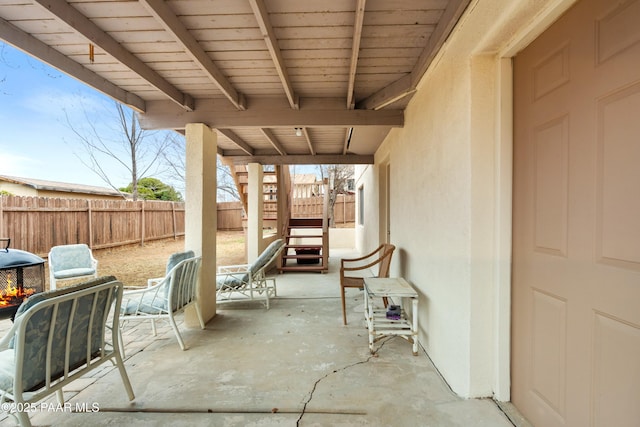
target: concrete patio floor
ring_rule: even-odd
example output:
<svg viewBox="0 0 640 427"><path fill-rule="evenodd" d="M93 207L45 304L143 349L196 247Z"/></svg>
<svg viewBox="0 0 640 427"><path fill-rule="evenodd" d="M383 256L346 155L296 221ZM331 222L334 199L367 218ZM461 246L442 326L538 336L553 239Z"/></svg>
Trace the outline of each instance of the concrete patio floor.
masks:
<svg viewBox="0 0 640 427"><path fill-rule="evenodd" d="M277 276L278 296L267 311L260 302L244 302L218 306L218 314L207 325L205 330L188 328L178 323L189 350L181 351L168 324L160 322L157 337L152 336L149 323L128 324L124 332L126 355L125 363L136 397L133 402L129 402L117 370L109 365L64 389L68 407L57 408L54 396L46 400L47 406L29 415L34 425L79 426L126 425L131 426L416 426L464 426L509 427L514 425L492 399L460 399L449 389L422 349L417 357L412 355L411 344L399 337L381 339L374 355L370 355L363 315L363 291L347 289L348 327L342 325L338 275L338 258L350 254L333 250L329 274L289 273ZM1 414L0 425L15 425L14 419ZM74 410L83 407L96 410L82 413ZM7 321L1 321L0 329L7 330Z"/></svg>

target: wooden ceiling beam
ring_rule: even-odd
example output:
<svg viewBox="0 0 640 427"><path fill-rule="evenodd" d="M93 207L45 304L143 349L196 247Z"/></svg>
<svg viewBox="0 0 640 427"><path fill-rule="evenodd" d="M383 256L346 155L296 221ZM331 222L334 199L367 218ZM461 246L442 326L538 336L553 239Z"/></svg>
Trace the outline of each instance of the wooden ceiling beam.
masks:
<svg viewBox="0 0 640 427"><path fill-rule="evenodd" d="M396 101L414 93L416 89L417 82L414 82L411 73L394 82L362 101L357 103L357 108L379 110Z"/></svg>
<svg viewBox="0 0 640 427"><path fill-rule="evenodd" d="M469 4L471 0L450 0L439 21L414 67L411 74L416 86L426 72L431 63L442 47L460 18Z"/></svg>
<svg viewBox="0 0 640 427"><path fill-rule="evenodd" d="M223 129L238 128L272 128L337 127L376 126L403 127L404 123L404 112L400 110L349 110L344 107L332 107L302 108L298 110L277 107L277 102L270 103L266 97L261 104L243 111L225 108L215 101L204 102L198 101L196 110L191 112L180 111L168 101L147 101L147 112L138 116L143 129L183 129L187 123L203 123L213 128Z"/></svg>
<svg viewBox="0 0 640 427"><path fill-rule="evenodd" d="M271 57L284 89L285 93L292 109L299 109L299 98L295 93L282 56L275 33L269 19L269 15L263 0L248 0L251 6L263 36Z"/></svg>
<svg viewBox="0 0 640 427"><path fill-rule="evenodd" d="M164 0L139 0L147 9L162 25L184 49L185 51L193 60L207 75L219 89L236 108L243 111L245 108L243 95L238 92L214 63L206 52L198 42L177 17Z"/></svg>
<svg viewBox="0 0 640 427"><path fill-rule="evenodd" d="M347 154L347 150L348 150L353 132L353 127L351 127L346 129L345 134L342 153L343 155Z"/></svg>
<svg viewBox="0 0 640 427"><path fill-rule="evenodd" d="M2 19L0 19L0 38L15 47L39 60L44 62L64 73L73 77L117 101L126 105L139 112L144 112L146 109L145 101L136 95L122 89L47 45L34 37L18 29Z"/></svg>
<svg viewBox="0 0 640 427"><path fill-rule="evenodd" d="M310 165L333 164L374 164L374 155L356 155L352 154L342 155L330 155L318 154L316 155L287 155L283 156L279 155L236 156L226 156L230 161L237 165L241 165L249 163L257 163L265 165Z"/></svg>
<svg viewBox="0 0 640 427"><path fill-rule="evenodd" d="M356 76L358 59L364 19L366 0L358 0L355 15L354 30L352 40L352 46L350 64L350 69L348 79L347 108L351 109L355 108L354 95L355 80Z"/></svg>
<svg viewBox="0 0 640 427"><path fill-rule="evenodd" d="M280 154L281 155L287 155L286 151L284 149L277 139L276 137L270 129L265 128L261 128L261 131L263 134L271 144Z"/></svg>
<svg viewBox="0 0 640 427"><path fill-rule="evenodd" d="M218 128L217 131L229 139L235 144L243 151L251 156L255 153L254 152L253 148L249 146L246 142L231 130L229 129L222 129ZM221 154L220 152L217 154Z"/></svg>
<svg viewBox="0 0 640 427"><path fill-rule="evenodd" d="M311 156L312 155L316 155L315 149L314 148L307 128L303 128L302 131L309 148Z"/></svg>
<svg viewBox="0 0 640 427"><path fill-rule="evenodd" d="M83 35L88 41L101 49L126 66L164 94L170 99L187 111L192 111L194 107L194 99L189 95L183 93L144 63L96 25L78 10L70 5L64 0L34 0L58 19L64 22L74 30Z"/></svg>
<svg viewBox="0 0 640 427"><path fill-rule="evenodd" d="M380 109L415 92L418 84L451 33L453 29L471 1L469 0L452 0L448 2L447 6L410 74L406 75L390 85L384 88L365 99L357 103L357 108L368 109Z"/></svg>

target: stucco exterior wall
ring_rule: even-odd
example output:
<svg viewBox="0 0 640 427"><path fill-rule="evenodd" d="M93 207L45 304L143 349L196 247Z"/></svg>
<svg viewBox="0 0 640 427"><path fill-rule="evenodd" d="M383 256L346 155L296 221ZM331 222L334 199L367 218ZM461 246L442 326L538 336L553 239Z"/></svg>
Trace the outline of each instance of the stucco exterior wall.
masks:
<svg viewBox="0 0 640 427"><path fill-rule="evenodd" d="M380 239L378 230L379 216L379 196L378 192L379 184L379 175L377 172L380 164L363 166L359 165L355 165L356 193L356 219L355 226L356 242L355 246L357 251L361 253L366 253L371 251L377 247L380 243ZM364 199L364 224L359 223L360 214L359 209L363 209L359 200L360 189L363 189Z"/></svg>
<svg viewBox="0 0 640 427"><path fill-rule="evenodd" d="M571 0L554 0L530 2L515 2L508 0L478 0L472 2L452 35L420 83L405 113L405 126L391 132L377 152L374 165L357 168L356 187L364 186L367 215L365 227L356 226L356 249L363 251L373 248L381 241L379 221L381 210L379 192L380 169L387 161L391 166L390 216L391 242L397 246L390 274L404 277L417 289L420 296L420 341L455 393L465 397L493 396L499 388L499 400L508 400L509 346L509 287L510 189L509 124L511 113L508 59L572 4Z"/></svg>
<svg viewBox="0 0 640 427"><path fill-rule="evenodd" d="M68 198L91 199L118 200L123 200L123 196L109 195L104 195L92 193L72 192L45 190L38 190L32 187L25 185L7 182L0 182L0 191L5 190L13 195L20 196L40 197L59 198Z"/></svg>
<svg viewBox="0 0 640 427"><path fill-rule="evenodd" d="M38 196L37 190L31 187L26 186L10 182L4 182L0 181L0 191L4 190L14 195L19 196Z"/></svg>

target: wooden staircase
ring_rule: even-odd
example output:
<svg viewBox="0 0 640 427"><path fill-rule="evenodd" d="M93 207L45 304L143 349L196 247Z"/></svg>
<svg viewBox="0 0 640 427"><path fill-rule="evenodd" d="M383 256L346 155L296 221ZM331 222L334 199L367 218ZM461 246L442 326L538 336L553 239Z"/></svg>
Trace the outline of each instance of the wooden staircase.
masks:
<svg viewBox="0 0 640 427"><path fill-rule="evenodd" d="M324 272L328 271L328 249L329 245L328 236L327 222L325 218L290 218L288 222L284 236L286 244L282 254L282 261L279 270L282 272L293 271Z"/></svg>
<svg viewBox="0 0 640 427"><path fill-rule="evenodd" d="M289 271L328 272L329 245L328 189L325 185L323 209L323 214L321 218L291 218L292 196L292 189L288 166L276 166L275 171L263 171L263 226L273 228L281 220L280 236L284 239L286 244L279 263L278 270L282 273ZM246 165L235 165L229 160L223 157L222 162L228 166L237 188L245 213L248 212L248 174ZM278 193L282 198L284 208L280 211L282 216L278 219Z"/></svg>
<svg viewBox="0 0 640 427"><path fill-rule="evenodd" d="M277 214L277 187L281 185L278 181L276 171L263 171L263 220L266 226L272 228L276 228ZM246 165L235 165L227 159L223 157L223 163L229 167L232 178L233 177L245 214L248 212L248 173ZM243 223L247 220L245 216Z"/></svg>

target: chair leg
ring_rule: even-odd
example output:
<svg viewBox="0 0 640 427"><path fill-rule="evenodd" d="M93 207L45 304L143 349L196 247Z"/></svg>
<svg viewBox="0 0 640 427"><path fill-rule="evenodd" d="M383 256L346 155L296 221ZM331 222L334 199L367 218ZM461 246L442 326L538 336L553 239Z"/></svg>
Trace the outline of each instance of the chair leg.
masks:
<svg viewBox="0 0 640 427"><path fill-rule="evenodd" d="M203 319L200 308L197 301L196 302L194 305L199 322L201 329L205 329L205 325Z"/></svg>
<svg viewBox="0 0 640 427"><path fill-rule="evenodd" d="M57 400L60 405L64 405L64 396L62 388L61 388L56 391Z"/></svg>
<svg viewBox="0 0 640 427"><path fill-rule="evenodd" d="M122 333L123 324L120 324L118 328L118 337L119 349L122 359L124 359L126 355L125 354L125 350Z"/></svg>
<svg viewBox="0 0 640 427"><path fill-rule="evenodd" d="M123 383L128 395L130 401L134 399L135 397L132 387L130 382L124 365L123 360L119 353L116 352L115 359L116 357L116 364L120 373Z"/></svg>
<svg viewBox="0 0 640 427"><path fill-rule="evenodd" d="M346 309L345 296L345 287L341 286L341 295L342 305L343 321L343 325L347 325Z"/></svg>
<svg viewBox="0 0 640 427"><path fill-rule="evenodd" d="M177 338L178 342L180 346L183 351L186 350L186 347L180 333L174 318L173 315L170 315L169 318L170 323L175 334Z"/></svg>
<svg viewBox="0 0 640 427"><path fill-rule="evenodd" d="M20 426L21 427L31 427L32 425L29 418L28 413L21 411L17 411L14 415L17 419Z"/></svg>
<svg viewBox="0 0 640 427"><path fill-rule="evenodd" d="M157 336L157 332L156 328L155 319L151 319L151 323L153 336Z"/></svg>

